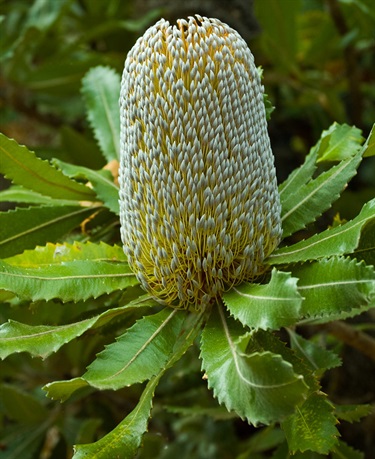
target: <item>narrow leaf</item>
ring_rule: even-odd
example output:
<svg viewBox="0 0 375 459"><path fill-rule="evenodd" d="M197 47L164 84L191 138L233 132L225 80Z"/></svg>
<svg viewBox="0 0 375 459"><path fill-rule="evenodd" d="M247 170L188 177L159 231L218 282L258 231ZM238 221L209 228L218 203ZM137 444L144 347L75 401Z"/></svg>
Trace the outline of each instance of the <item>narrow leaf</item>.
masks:
<svg viewBox="0 0 375 459"><path fill-rule="evenodd" d="M119 188L114 182L114 178L109 170L93 170L88 168L67 163L58 160L54 160L54 164L57 164L58 166L67 176L78 179L84 179L90 182L96 194L98 199L102 201L104 205L117 215L119 214Z"/></svg>
<svg viewBox="0 0 375 459"><path fill-rule="evenodd" d="M145 317L139 321L124 334L117 338L116 342L109 345L97 357L95 361L91 363L83 377L90 385L102 389L117 389L150 379L164 366L173 348L185 317L185 312L166 308L156 314Z"/></svg>
<svg viewBox="0 0 375 459"><path fill-rule="evenodd" d="M49 162L36 157L34 153L30 151L24 146L20 146L15 140L11 139L0 133L0 152L2 158L0 164L0 172L14 183L46 196L58 199L81 201L92 201L95 197L95 193L89 188L69 178L49 164Z"/></svg>
<svg viewBox="0 0 375 459"><path fill-rule="evenodd" d="M271 264L286 264L309 260L316 260L320 258L353 253L357 248L360 242L362 231L367 224L375 220L375 198L364 205L359 215L351 221L331 229L327 229L321 233L315 235L308 239L297 243L291 246L282 248L275 251L268 257L267 262Z"/></svg>
<svg viewBox="0 0 375 459"><path fill-rule="evenodd" d="M374 124L368 137L364 145L364 150L363 157L366 157L375 156L375 124Z"/></svg>
<svg viewBox="0 0 375 459"><path fill-rule="evenodd" d="M135 308L151 306L152 302L148 302L149 298L146 296L142 299L136 300L124 306L107 310L99 315L93 317L79 322L56 326L39 325L33 326L10 320L0 326L0 358L4 359L11 354L21 352L27 352L34 356L45 358L62 347L63 345L80 336L86 331L92 328L97 328L107 323L114 318L127 312Z"/></svg>
<svg viewBox="0 0 375 459"><path fill-rule="evenodd" d="M84 445L76 445L73 459L106 459L118 457L122 459L133 459L141 443L142 437L147 428L148 421L151 411L153 395L159 381L168 368L176 363L193 343L199 332L204 318L204 313L185 316L185 323L176 341L173 351L162 368L160 368L158 373L148 382L139 402L132 412L113 430L108 434L95 443Z"/></svg>
<svg viewBox="0 0 375 459"><path fill-rule="evenodd" d="M288 442L289 450L293 453L297 451L306 451L308 450L327 455L337 442L337 437L339 434L336 427L337 421L333 413L333 407L323 393L313 393L302 405L297 408L296 412L283 422L281 425L284 431Z"/></svg>
<svg viewBox="0 0 375 459"><path fill-rule="evenodd" d="M368 404L364 404L362 405L336 405L335 409L336 415L339 419L350 423L357 422L363 417L367 416L371 414L373 410L372 406Z"/></svg>
<svg viewBox="0 0 375 459"><path fill-rule="evenodd" d="M344 442L340 440L339 440L338 444L334 447L331 453L331 458L334 459L366 459L363 452L356 450L348 445Z"/></svg>
<svg viewBox="0 0 375 459"><path fill-rule="evenodd" d="M55 245L50 244L34 251L36 259L32 260L32 252L27 252L16 257L11 258L6 261L0 261L0 289L8 290L15 293L21 298L33 300L48 300L56 298L64 302L85 300L89 298L95 298L105 293L110 293L116 290L120 290L139 283L130 269L120 248L115 249L103 244L89 244L65 244Z"/></svg>
<svg viewBox="0 0 375 459"><path fill-rule="evenodd" d="M76 227L93 213L93 208L77 206L39 206L41 207L21 208L6 212L0 212L0 258L5 258L20 253L26 249L30 249L38 245L43 245L49 242L55 242L64 236Z"/></svg>
<svg viewBox="0 0 375 459"><path fill-rule="evenodd" d="M283 236L286 237L303 228L308 224L312 222L325 211L329 208L334 201L339 197L341 192L349 181L355 174L362 157L360 152L348 159L342 161L325 172L321 173L317 178L311 180L306 184L290 193L286 199L282 199L282 208Z"/></svg>
<svg viewBox="0 0 375 459"><path fill-rule="evenodd" d="M242 418L246 418L251 424L263 423L267 424L278 421L292 412L297 404L301 402L306 394L307 388L302 376L295 374L292 365L280 356L269 352L246 354L245 350L251 338L250 334L244 334L242 326L230 319L225 318L223 311L219 309L213 311L209 320L203 331L201 341L201 348L202 368L205 368L209 388L213 389L215 396L221 404L225 405L228 411L233 410Z"/></svg>
<svg viewBox="0 0 375 459"><path fill-rule="evenodd" d="M290 273L286 273L273 269L271 279L268 284L254 284L244 283L237 287L234 287L228 292L223 295L223 299L231 314L245 325L257 329L272 329L276 330L282 327L294 324L300 316L300 307L303 299L297 289L297 278L292 278Z"/></svg>
<svg viewBox="0 0 375 459"><path fill-rule="evenodd" d="M345 316L346 312L355 312L356 310L360 313L374 305L375 299L375 275L374 268L358 262L349 258L337 257L330 258L299 266L292 268L292 274L299 278L298 285L298 290L304 298L302 305L302 315L306 317L319 318L320 322L335 320Z"/></svg>
<svg viewBox="0 0 375 459"><path fill-rule="evenodd" d="M119 159L120 121L118 103L120 92L120 76L112 69L106 67L98 66L90 70L85 76L82 81L82 91L89 121L103 154L108 162L114 159Z"/></svg>
<svg viewBox="0 0 375 459"><path fill-rule="evenodd" d="M13 185L7 189L0 192L0 202L7 202L22 203L44 205L51 205L56 206L61 205L65 206L72 205L80 206L80 202L78 201L50 198L52 197L41 195L41 194L27 189L21 186L17 186Z"/></svg>

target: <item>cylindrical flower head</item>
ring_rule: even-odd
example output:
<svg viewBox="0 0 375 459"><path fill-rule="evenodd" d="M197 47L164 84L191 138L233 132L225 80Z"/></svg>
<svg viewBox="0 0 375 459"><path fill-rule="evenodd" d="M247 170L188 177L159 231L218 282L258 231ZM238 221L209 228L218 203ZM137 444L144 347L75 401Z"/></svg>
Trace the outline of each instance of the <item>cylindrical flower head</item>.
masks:
<svg viewBox="0 0 375 459"><path fill-rule="evenodd" d="M179 21L173 26L163 19L147 30L127 55L122 79L120 101L121 128L120 197L120 216L122 241L130 264L144 288L161 302L178 308L203 309L228 288L245 280L251 280L263 271L263 260L278 244L281 236L280 203L263 99L263 90L253 56L245 42L236 31L218 20L197 16Z"/></svg>

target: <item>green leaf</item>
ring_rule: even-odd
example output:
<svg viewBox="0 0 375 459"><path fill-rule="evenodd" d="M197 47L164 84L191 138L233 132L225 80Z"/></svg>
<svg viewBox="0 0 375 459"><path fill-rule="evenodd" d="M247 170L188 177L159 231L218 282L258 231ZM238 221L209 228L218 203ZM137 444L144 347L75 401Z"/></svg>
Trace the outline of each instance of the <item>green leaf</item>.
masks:
<svg viewBox="0 0 375 459"><path fill-rule="evenodd" d="M302 405L297 408L296 412L283 422L281 426L285 433L288 442L289 450L293 453L297 451L305 451L309 450L323 454L328 454L337 442L337 437L339 434L335 426L337 421L333 413L333 407L330 402L326 399L324 394L320 393L313 393Z"/></svg>
<svg viewBox="0 0 375 459"><path fill-rule="evenodd" d="M256 284L244 283L239 286L233 288L228 292L223 295L223 299L230 313L243 324L255 329L278 329L295 323L300 316L300 307L303 299L297 290L297 278L292 278L290 273L286 273L273 269L271 279L268 284Z"/></svg>
<svg viewBox="0 0 375 459"><path fill-rule="evenodd" d="M329 208L334 201L338 198L348 182L355 174L358 166L362 158L361 151L354 156L342 161L325 172L321 173L317 178L311 180L304 185L298 188L294 188L287 196L281 195L282 199L282 212L283 236L286 237L303 228L308 224L316 220L316 218Z"/></svg>
<svg viewBox="0 0 375 459"><path fill-rule="evenodd" d="M63 206L74 205L79 206L81 202L77 201L60 199L52 199L51 197L42 195L41 194L27 189L21 186L17 186L13 185L7 189L0 192L0 202L4 202L25 203L29 204L50 205L57 206L61 205Z"/></svg>
<svg viewBox="0 0 375 459"><path fill-rule="evenodd" d="M14 183L20 185L33 191L52 198L79 201L92 201L95 197L95 193L88 187L70 179L61 172L57 170L46 161L36 157L34 153L30 151L24 146L20 146L15 140L9 139L4 135L0 133L0 151L1 155L0 172Z"/></svg>
<svg viewBox="0 0 375 459"><path fill-rule="evenodd" d="M361 130L353 126L349 126L346 124L339 125L338 123L333 123L330 128L322 133L320 148L319 149L317 162L328 161L340 161L352 157L354 152L358 151L364 139L361 134Z"/></svg>
<svg viewBox="0 0 375 459"><path fill-rule="evenodd" d="M365 225L361 234L360 240L357 248L352 253L359 259L364 260L367 264L375 266L375 220L371 220Z"/></svg>
<svg viewBox="0 0 375 459"><path fill-rule="evenodd" d="M117 215L119 214L119 187L114 183L114 179L110 171L102 169L97 171L87 168L81 166L77 166L57 160L53 161L67 176L77 178L83 178L91 183L98 198L102 201L104 205Z"/></svg>
<svg viewBox="0 0 375 459"><path fill-rule="evenodd" d="M366 459L363 453L359 451L354 449L341 440L339 440L338 444L334 447L332 453L331 451L331 455L332 459Z"/></svg>
<svg viewBox="0 0 375 459"><path fill-rule="evenodd" d="M225 317L223 312L221 308L212 311L211 316L203 331L201 341L201 348L202 368L205 370L209 388L213 388L214 394L220 404L224 404L229 411L233 410L242 418L246 418L248 422L254 424L263 423L267 424L278 421L294 411L296 405L302 401L306 395L307 387L302 376L294 373L293 366L279 355L268 352L246 354L245 350L251 338L251 333L244 334L244 330L239 323Z"/></svg>
<svg viewBox="0 0 375 459"><path fill-rule="evenodd" d="M173 347L180 332L186 313L169 308L165 308L158 313L139 320L124 334L117 338L116 342L107 346L105 350L98 354L96 360L90 364L83 377L92 386L102 389L117 389L150 379L163 367L172 351Z"/></svg>
<svg viewBox="0 0 375 459"><path fill-rule="evenodd" d="M330 369L341 365L341 360L337 354L320 346L309 340L303 338L295 332L288 328L288 332L290 337L291 347L299 358L300 357L309 367L313 371Z"/></svg>
<svg viewBox="0 0 375 459"><path fill-rule="evenodd" d="M29 426L20 426L19 424L12 428L5 430L1 437L1 444L5 446L5 450L1 452L1 459L33 459L35 458L39 448L45 438L46 431L50 427L51 421L49 417L46 421Z"/></svg>
<svg viewBox="0 0 375 459"><path fill-rule="evenodd" d="M335 412L338 419L351 423L359 421L363 417L367 416L371 414L373 410L372 406L368 404L361 405L335 405Z"/></svg>
<svg viewBox="0 0 375 459"><path fill-rule="evenodd" d="M6 212L0 212L0 257L3 258L9 257L38 245L43 245L48 242L55 242L64 236L79 225L84 220L90 216L96 209L78 206L40 206L42 207L20 208Z"/></svg>
<svg viewBox="0 0 375 459"><path fill-rule="evenodd" d="M132 412L112 431L98 441L94 443L86 445L76 445L73 459L111 459L117 457L121 457L121 459L133 459L141 443L142 437L147 428L148 420L149 419L152 405L152 398L156 387L166 370L176 363L193 343L200 330L205 314L197 314L185 315L185 323L176 341L173 351L164 365L154 377L148 382L139 402Z"/></svg>
<svg viewBox="0 0 375 459"><path fill-rule="evenodd" d="M105 244L77 243L72 245L66 244L49 245L37 249L0 262L0 288L16 293L20 298L29 299L33 301L57 298L64 302L85 300L91 297L95 298L105 293L110 293L116 290L121 290L127 287L138 284L135 276L130 269L124 258L122 251L119 247L113 248ZM36 255L33 261L33 253Z"/></svg>
<svg viewBox="0 0 375 459"><path fill-rule="evenodd" d="M46 408L39 399L29 393L22 391L14 385L6 384L0 384L0 405L3 413L10 419L18 422L22 424L32 424L42 422L46 417L48 412Z"/></svg>
<svg viewBox="0 0 375 459"><path fill-rule="evenodd" d="M375 221L375 198L364 205L359 215L351 221L331 229L328 229L307 239L290 246L279 249L272 253L267 259L267 263L274 264L286 264L309 260L316 260L320 258L338 255L353 253L360 243L363 229L371 222ZM370 231L368 236L375 234ZM372 248L372 242L369 241Z"/></svg>
<svg viewBox="0 0 375 459"><path fill-rule="evenodd" d="M103 154L108 162L114 159L119 159L120 120L118 102L120 94L120 76L112 69L106 67L98 66L90 70L85 76L82 81L82 92L86 106L87 114L90 123Z"/></svg>
<svg viewBox="0 0 375 459"><path fill-rule="evenodd" d="M104 325L114 318L125 313L135 308L151 306L153 302L148 302L149 296L132 301L125 306L109 309L99 315L93 317L79 322L56 326L41 325L33 326L10 320L0 326L0 358L4 359L11 354L21 352L27 352L34 356L45 358L62 347L63 345L80 336L89 329L97 328Z"/></svg>
<svg viewBox="0 0 375 459"><path fill-rule="evenodd" d="M364 145L364 150L363 157L366 157L375 156L375 124L374 124L368 137Z"/></svg>
<svg viewBox="0 0 375 459"><path fill-rule="evenodd" d="M335 320L345 316L346 312L355 312L356 310L360 313L374 305L375 301L375 275L374 268L366 265L362 262L358 262L349 258L337 257L333 257L291 268L293 275L299 278L298 285L298 290L304 298L302 305L302 313L303 317L319 318L319 322Z"/></svg>
<svg viewBox="0 0 375 459"><path fill-rule="evenodd" d="M51 383L46 384L43 388L47 396L53 400L59 400L62 402L64 402L70 398L73 393L81 389L86 389L91 388L89 384L86 380L81 377L77 377L67 381L55 381Z"/></svg>

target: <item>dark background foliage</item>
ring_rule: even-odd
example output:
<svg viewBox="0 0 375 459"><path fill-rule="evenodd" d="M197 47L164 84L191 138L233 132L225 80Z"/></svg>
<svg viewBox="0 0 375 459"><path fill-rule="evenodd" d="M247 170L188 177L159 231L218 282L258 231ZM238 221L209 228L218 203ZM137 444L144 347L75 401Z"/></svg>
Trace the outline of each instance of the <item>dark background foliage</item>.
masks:
<svg viewBox="0 0 375 459"><path fill-rule="evenodd" d="M33 149L43 158L57 158L96 169L105 165L85 117L80 91L82 78L91 67L99 65L109 66L121 73L126 53L147 27L161 16L171 20L195 13L219 18L239 31L249 44L258 65L263 67L266 92L275 108L269 126L279 178L283 180L300 163L323 131L335 121L357 126L367 136L375 119L375 8L372 0L274 0L236 1L193 0L181 2L150 0L129 1L115 0L0 0L0 60L0 119L2 132ZM257 430L221 411L214 419L204 416L180 416L173 407L179 405L200 405L209 408L217 405L208 397L194 348L163 380L157 392L157 402L141 458L227 458L236 457L243 451L252 451L251 458L264 457L277 441L277 430L268 436L267 430ZM57 427L50 429L50 437L44 446L46 457L66 457L67 444L56 432L63 428L75 439L70 443L93 441L98 431L102 434L112 429L137 402L140 388L133 387L115 393L107 391L61 406L54 406ZM90 349L84 339L69 344L57 355L44 361L14 355L1 364L5 381L32 392L49 381L78 376L106 340L105 331L90 339ZM328 372L324 380L324 389L336 403L375 403L375 363L348 344L348 331L322 328L317 340L327 341L339 350L343 360L343 366ZM348 191L317 224L327 225L338 212L340 219L348 219L357 214L363 203L375 195L375 160L370 157L359 170ZM339 427L341 434L351 446L367 451L368 457L375 448L374 440L375 418L373 414L354 426L344 422ZM375 333L374 316L369 313L353 321L353 326ZM11 421L0 413L0 427ZM62 314L59 303L53 314ZM0 407L5 404L4 392L0 399ZM162 448L169 443L168 451Z"/></svg>

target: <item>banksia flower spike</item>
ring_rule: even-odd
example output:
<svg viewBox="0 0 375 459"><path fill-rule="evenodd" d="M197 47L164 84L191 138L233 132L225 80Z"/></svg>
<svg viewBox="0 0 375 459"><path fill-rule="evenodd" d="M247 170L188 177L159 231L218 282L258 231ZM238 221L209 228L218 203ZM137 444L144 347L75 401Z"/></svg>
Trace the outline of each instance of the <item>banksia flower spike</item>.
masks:
<svg viewBox="0 0 375 459"><path fill-rule="evenodd" d="M197 16L178 21L175 27L162 19L146 31L127 55L122 79L120 101L121 130L120 195L121 236L129 262L144 288L160 301L176 308L203 309L225 290L245 280L251 280L263 271L263 260L278 245L281 235L280 204L263 100L263 90L251 51L237 32L218 20Z"/></svg>

